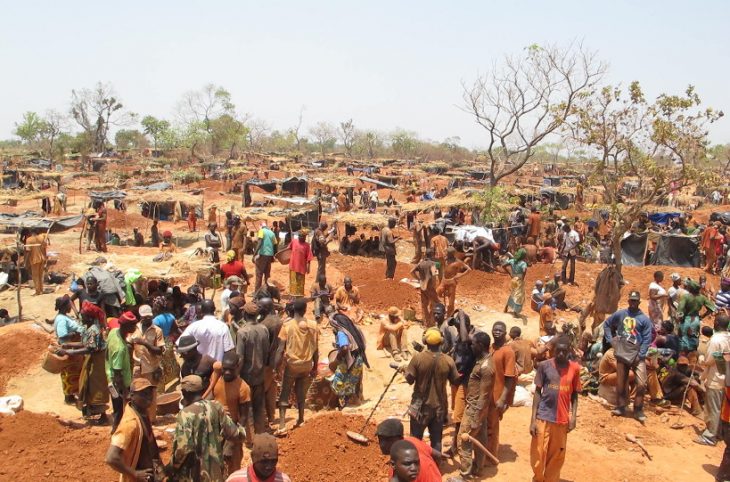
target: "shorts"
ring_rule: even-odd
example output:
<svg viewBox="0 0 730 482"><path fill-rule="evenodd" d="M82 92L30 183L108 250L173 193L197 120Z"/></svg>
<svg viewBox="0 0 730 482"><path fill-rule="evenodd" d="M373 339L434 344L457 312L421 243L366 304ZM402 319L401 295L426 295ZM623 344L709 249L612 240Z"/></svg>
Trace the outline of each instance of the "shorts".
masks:
<svg viewBox="0 0 730 482"><path fill-rule="evenodd" d="M289 407L292 387L294 388L297 404L304 404L310 381L311 364L309 369L305 370L302 368L292 369L288 364L284 371L282 385L278 403L279 407Z"/></svg>

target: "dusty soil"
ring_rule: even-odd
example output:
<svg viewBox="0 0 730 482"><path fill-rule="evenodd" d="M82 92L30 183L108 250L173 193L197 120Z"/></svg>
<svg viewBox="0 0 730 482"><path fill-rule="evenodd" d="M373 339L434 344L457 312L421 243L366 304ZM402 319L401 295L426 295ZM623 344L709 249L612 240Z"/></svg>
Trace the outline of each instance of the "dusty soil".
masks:
<svg viewBox="0 0 730 482"><path fill-rule="evenodd" d="M41 362L42 356L51 341L50 336L36 329L27 329L23 326L8 327L0 332L0 368L0 395L6 395L6 385L11 378L24 374L32 368L36 368Z"/></svg>
<svg viewBox="0 0 730 482"><path fill-rule="evenodd" d="M0 480L85 481L108 481L117 479L118 475L103 462L109 443L108 428L90 428L74 429L63 426L51 415L23 411L14 416L0 416L0 449L3 455L0 459Z"/></svg>
<svg viewBox="0 0 730 482"><path fill-rule="evenodd" d="M358 432L366 419L361 416L347 415L337 412L330 412L308 420L304 426L295 430L286 438L281 440L279 444L280 453L279 460L280 469L290 475L293 480L328 482L336 482L344 480L355 482L370 482L383 479L386 469L387 459L380 452L375 435L375 424L371 422L366 428L364 433L371 441L368 445L364 445L353 442L345 434L347 430Z"/></svg>

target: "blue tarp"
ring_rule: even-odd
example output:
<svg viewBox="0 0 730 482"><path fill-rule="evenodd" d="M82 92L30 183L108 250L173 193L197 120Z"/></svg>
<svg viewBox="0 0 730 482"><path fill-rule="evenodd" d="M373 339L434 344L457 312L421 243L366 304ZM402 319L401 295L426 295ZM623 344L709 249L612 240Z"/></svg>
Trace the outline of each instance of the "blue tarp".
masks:
<svg viewBox="0 0 730 482"><path fill-rule="evenodd" d="M659 213L652 213L648 215L650 221L656 224L668 224L671 220L671 219L679 217L682 213L672 212L661 212Z"/></svg>

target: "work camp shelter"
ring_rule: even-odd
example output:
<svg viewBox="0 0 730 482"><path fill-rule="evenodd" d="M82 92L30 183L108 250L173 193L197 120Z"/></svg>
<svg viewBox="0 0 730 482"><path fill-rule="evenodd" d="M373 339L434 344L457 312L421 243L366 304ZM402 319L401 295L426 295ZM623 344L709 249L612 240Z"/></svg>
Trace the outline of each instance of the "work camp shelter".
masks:
<svg viewBox="0 0 730 482"><path fill-rule="evenodd" d="M30 191L22 189L11 189L9 190L0 190L0 204L3 204L12 206L16 206L19 202L33 200L41 200L45 198L50 198L55 195L55 191L48 190L34 191Z"/></svg>
<svg viewBox="0 0 730 482"><path fill-rule="evenodd" d="M169 220L174 220L177 214L178 219L183 219L187 217L189 209L194 209L198 218L203 218L203 197L182 191L170 190L149 190L145 191L135 191L129 194L129 199L137 202L142 216L152 219Z"/></svg>
<svg viewBox="0 0 730 482"><path fill-rule="evenodd" d="M89 197L93 203L99 201L105 203L109 201L123 201L127 196L126 192L115 189L110 190L102 190L98 191L94 190L88 192Z"/></svg>
<svg viewBox="0 0 730 482"><path fill-rule="evenodd" d="M730 225L730 212L713 212L710 216L709 220L713 222L715 221L719 221L723 224L727 226L728 225Z"/></svg>
<svg viewBox="0 0 730 482"><path fill-rule="evenodd" d="M356 179L361 182L366 183L373 185L377 189L396 189L397 185L377 179L375 179L365 176L361 176Z"/></svg>
<svg viewBox="0 0 730 482"><path fill-rule="evenodd" d="M453 207L461 207L466 208L473 207L479 204L478 200L474 195L477 191L467 189L465 190L458 190L450 192L446 197L436 199L407 203L400 206L396 206L401 212L422 212L434 208L438 208L447 209Z"/></svg>
<svg viewBox="0 0 730 482"><path fill-rule="evenodd" d="M306 196L308 191L308 179L305 177L292 176L292 177L272 179L262 179L254 178L248 180L244 183L250 186L256 187L268 193L273 193L277 192L281 194L285 193L294 196Z"/></svg>
<svg viewBox="0 0 730 482"><path fill-rule="evenodd" d="M0 213L0 225L5 232L14 231L24 228L41 231L60 232L77 226L83 219L83 214L61 217L46 217L41 213L30 211L23 213Z"/></svg>
<svg viewBox="0 0 730 482"><path fill-rule="evenodd" d="M700 256L699 247L701 238L697 235L672 234L653 232L646 232L642 233L630 233L621 240L622 254L622 264L629 266L659 265L685 267L698 267L700 263ZM655 243L654 253L648 258L649 247Z"/></svg>
<svg viewBox="0 0 730 482"><path fill-rule="evenodd" d="M379 231L384 227L387 226L388 220L391 216L378 213L370 213L362 211L350 211L336 214L331 220L336 228L340 238L344 236L351 236L361 229L375 229Z"/></svg>
<svg viewBox="0 0 730 482"><path fill-rule="evenodd" d="M304 227L313 230L317 228L319 223L319 212L317 206L310 204L286 207L277 206L253 207L244 208L236 211L236 215L238 215L244 223L249 222L266 221L269 225L274 221L278 222L282 232L295 232Z"/></svg>

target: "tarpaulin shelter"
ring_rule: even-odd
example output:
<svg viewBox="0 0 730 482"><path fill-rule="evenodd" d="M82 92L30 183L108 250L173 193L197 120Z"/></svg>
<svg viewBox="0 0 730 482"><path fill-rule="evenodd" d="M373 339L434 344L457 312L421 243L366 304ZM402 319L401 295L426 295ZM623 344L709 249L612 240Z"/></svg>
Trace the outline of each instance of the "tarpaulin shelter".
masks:
<svg viewBox="0 0 730 482"><path fill-rule="evenodd" d="M194 209L199 219L203 217L203 198L181 191L168 190L164 191L156 190L148 190L133 196L139 203L142 216L153 219L158 218L162 220L173 219L175 214L181 219L185 218L190 209Z"/></svg>
<svg viewBox="0 0 730 482"><path fill-rule="evenodd" d="M376 186L376 188L387 188L392 189L396 188L396 185L391 184L383 182L379 180L374 179L364 176L362 176L358 178L359 181L368 183L372 184Z"/></svg>
<svg viewBox="0 0 730 482"><path fill-rule="evenodd" d="M710 221L719 221L723 224L728 225L730 225L730 212L713 212L710 217Z"/></svg>
<svg viewBox="0 0 730 482"><path fill-rule="evenodd" d="M559 176L548 176L543 178L543 185L545 186L552 187L556 187L561 185L561 180L563 179Z"/></svg>
<svg viewBox="0 0 730 482"><path fill-rule="evenodd" d="M647 216L652 223L665 225L669 223L672 219L677 218L681 215L681 213L675 212L659 212L655 213L651 213Z"/></svg>
<svg viewBox="0 0 730 482"><path fill-rule="evenodd" d="M7 230L15 230L23 228L28 228L36 230L50 230L52 232L60 232L77 226L83 220L83 214L76 215L57 218L51 218L45 217L40 213L29 211L20 214L10 213L0 213L0 226L2 226Z"/></svg>
<svg viewBox="0 0 730 482"><path fill-rule="evenodd" d="M166 182L158 182L149 185L143 186L137 186L131 189L134 190L149 191L161 191L168 190L173 188L173 184Z"/></svg>
<svg viewBox="0 0 730 482"><path fill-rule="evenodd" d="M306 177L301 177L294 176L281 180L282 191L292 195L299 196L306 196L308 188L308 181Z"/></svg>
<svg viewBox="0 0 730 482"><path fill-rule="evenodd" d="M128 196L124 191L116 190L110 190L108 191L89 191L88 195L92 201L97 201L106 202L110 200L123 200Z"/></svg>
<svg viewBox="0 0 730 482"><path fill-rule="evenodd" d="M689 236L685 235L650 232L644 233L633 233L623 238L621 243L622 249L622 263L627 266L660 265L687 267L698 267L700 263L699 242L699 236ZM649 242L656 243L656 248L650 259L646 260Z"/></svg>
<svg viewBox="0 0 730 482"><path fill-rule="evenodd" d="M52 161L47 159L42 159L36 158L38 159L32 159L26 162L26 164L30 167L32 167L40 169L50 169L52 165Z"/></svg>
<svg viewBox="0 0 730 482"><path fill-rule="evenodd" d="M544 188L539 191L540 196L548 199L550 203L557 204L560 209L563 210L567 209L572 201L573 203L574 196L570 194L554 189L548 188Z"/></svg>

